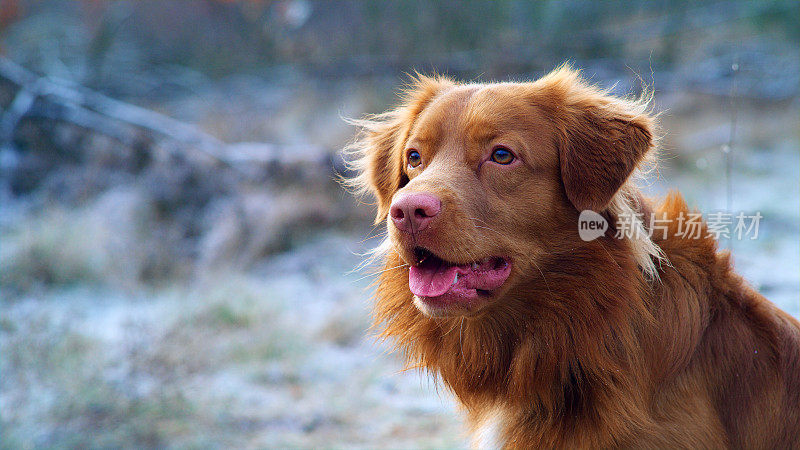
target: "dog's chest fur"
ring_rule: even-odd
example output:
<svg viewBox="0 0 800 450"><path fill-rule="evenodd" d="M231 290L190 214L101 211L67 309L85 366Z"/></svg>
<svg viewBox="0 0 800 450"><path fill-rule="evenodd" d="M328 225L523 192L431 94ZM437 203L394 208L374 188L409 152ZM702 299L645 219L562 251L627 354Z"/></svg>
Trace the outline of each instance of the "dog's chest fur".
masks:
<svg viewBox="0 0 800 450"><path fill-rule="evenodd" d="M478 449L498 449L503 448L503 443L501 439L502 428L504 424L505 414L504 410L500 407L496 406L479 415L476 419L472 430L471 443L472 447Z"/></svg>

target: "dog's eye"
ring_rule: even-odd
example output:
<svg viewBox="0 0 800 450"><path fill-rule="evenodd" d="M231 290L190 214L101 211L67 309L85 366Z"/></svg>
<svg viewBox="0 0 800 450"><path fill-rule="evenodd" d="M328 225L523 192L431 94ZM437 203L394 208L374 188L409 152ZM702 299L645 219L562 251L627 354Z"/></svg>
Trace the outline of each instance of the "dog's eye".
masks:
<svg viewBox="0 0 800 450"><path fill-rule="evenodd" d="M514 161L515 157L513 153L507 148L503 147L498 147L493 150L491 156L491 160L496 163L505 165L509 164Z"/></svg>
<svg viewBox="0 0 800 450"><path fill-rule="evenodd" d="M422 161L422 157L416 150L412 150L408 152L407 160L408 158L408 163L412 168L416 167L420 165Z"/></svg>

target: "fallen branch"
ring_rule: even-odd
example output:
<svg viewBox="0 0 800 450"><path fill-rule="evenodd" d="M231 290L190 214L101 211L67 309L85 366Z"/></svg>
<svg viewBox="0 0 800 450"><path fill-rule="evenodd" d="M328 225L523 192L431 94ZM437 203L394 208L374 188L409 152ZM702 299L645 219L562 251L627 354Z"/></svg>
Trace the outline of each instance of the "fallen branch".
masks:
<svg viewBox="0 0 800 450"><path fill-rule="evenodd" d="M229 144L193 126L156 112L120 101L63 80L39 76L5 58L0 58L0 81L13 85L16 89L14 99L5 110L0 111L0 146L12 143L16 129L23 118L28 117L70 123L84 129L110 137L127 147L133 147L142 142L144 134L151 142L168 141L170 148L185 152L198 152L216 162L231 168L249 177L263 177L266 169L271 173L278 173L282 170L291 171L302 165L303 171L314 177L338 169L333 153L325 149L313 146L281 146L265 143L241 143Z"/></svg>

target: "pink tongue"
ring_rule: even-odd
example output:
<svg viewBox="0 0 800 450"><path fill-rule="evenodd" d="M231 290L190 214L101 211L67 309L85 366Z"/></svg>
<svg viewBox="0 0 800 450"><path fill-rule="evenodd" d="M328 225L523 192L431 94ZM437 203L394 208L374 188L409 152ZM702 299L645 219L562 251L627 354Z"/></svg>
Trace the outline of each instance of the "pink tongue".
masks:
<svg viewBox="0 0 800 450"><path fill-rule="evenodd" d="M448 265L442 262L434 264L426 264L418 266L411 266L409 273L409 288L415 295L425 297L436 297L445 294L451 287L455 278L457 270L457 266Z"/></svg>

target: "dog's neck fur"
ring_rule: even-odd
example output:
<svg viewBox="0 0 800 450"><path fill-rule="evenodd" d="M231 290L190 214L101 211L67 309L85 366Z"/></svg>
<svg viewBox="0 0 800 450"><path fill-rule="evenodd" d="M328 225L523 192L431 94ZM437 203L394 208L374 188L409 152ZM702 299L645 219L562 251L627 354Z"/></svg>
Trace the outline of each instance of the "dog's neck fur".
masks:
<svg viewBox="0 0 800 450"><path fill-rule="evenodd" d="M644 359L640 352L631 354L630 349L639 349L640 330L652 319L644 300L649 286L624 240L600 239L539 264L542 269L478 317L433 319L424 316L412 304L406 278L391 270L382 276L377 292L376 325L382 328L381 336L394 339L411 367L425 368L440 379L459 399L476 422L486 413L485 405L494 405L505 412L498 430L501 442L561 442L565 439L585 438L584 443L606 445L614 443L595 442L585 433L576 433L576 429L604 428L603 435L624 438L644 426L640 418L646 401ZM397 255L389 254L387 269L401 265ZM609 277L609 267L618 269L620 273Z"/></svg>

